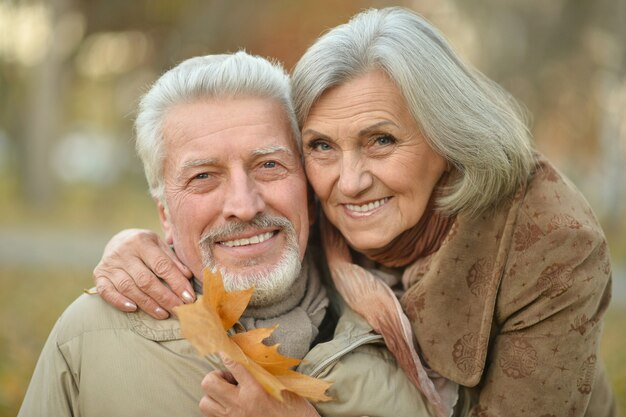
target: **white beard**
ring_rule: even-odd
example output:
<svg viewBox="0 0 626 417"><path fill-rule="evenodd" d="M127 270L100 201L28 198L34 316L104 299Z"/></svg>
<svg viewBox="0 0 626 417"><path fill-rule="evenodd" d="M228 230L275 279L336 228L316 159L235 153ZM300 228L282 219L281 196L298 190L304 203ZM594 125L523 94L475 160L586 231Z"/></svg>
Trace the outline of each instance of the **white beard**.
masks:
<svg viewBox="0 0 626 417"><path fill-rule="evenodd" d="M254 287L254 291L249 305L255 307L265 307L282 300L288 297L291 287L299 276L301 268L299 249L295 230L290 222L286 218L264 214L260 214L249 223L231 223L217 230L211 231L201 239L200 244L203 255L203 265L214 272L219 271L222 275L224 286L227 291L239 291ZM262 228L279 226L286 237L286 247L278 262L273 265L269 265L266 270L247 273L241 272L233 272L216 262L212 254L211 247L222 235L234 234L235 231L250 227L250 225ZM255 264L251 260L250 265Z"/></svg>
<svg viewBox="0 0 626 417"><path fill-rule="evenodd" d="M298 277L301 269L301 264L298 250L292 250L288 247L287 249L277 264L265 271L254 272L250 273L236 273L230 272L227 268L217 266L223 277L225 289L228 291L239 291L254 287L254 291L249 305L256 307L264 307L282 300L287 297L293 284Z"/></svg>

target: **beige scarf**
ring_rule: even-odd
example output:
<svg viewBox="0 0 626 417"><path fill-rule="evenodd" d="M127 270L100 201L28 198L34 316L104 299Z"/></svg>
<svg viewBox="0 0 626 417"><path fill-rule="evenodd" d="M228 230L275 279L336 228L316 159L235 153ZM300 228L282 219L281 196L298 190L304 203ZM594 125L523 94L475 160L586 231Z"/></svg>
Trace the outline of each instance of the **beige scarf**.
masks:
<svg viewBox="0 0 626 417"><path fill-rule="evenodd" d="M315 264L308 255L304 257L300 275L292 287L287 298L270 306L262 308L249 307L239 321L247 330L270 327L279 324L278 328L264 341L269 345L280 343L279 352L287 356L301 359L309 352L311 345L317 336L319 327L326 313L329 302L325 287L321 284L319 272Z"/></svg>
<svg viewBox="0 0 626 417"><path fill-rule="evenodd" d="M329 302L326 290L321 283L320 276L315 264L307 254L303 260L300 274L290 289L286 298L267 307L248 307L234 328L234 332L241 332L259 328L269 328L279 325L275 331L263 342L268 345L279 344L279 352L284 355L298 359L302 359L310 349L312 343L317 336L319 327L326 313Z"/></svg>
<svg viewBox="0 0 626 417"><path fill-rule="evenodd" d="M435 414L440 417L447 417L451 415L458 396L458 385L425 368L422 364L415 348L411 324L402 309L396 295L385 281L377 278L375 274L353 263L347 243L339 231L322 217L321 229L324 249L333 281L338 291L350 307L364 317L375 331L382 335L388 348L392 352L409 379L424 396ZM405 232L383 249L366 253L368 257L389 267L404 266L437 250L448 232L454 220L434 211L430 202L428 211L415 227Z"/></svg>

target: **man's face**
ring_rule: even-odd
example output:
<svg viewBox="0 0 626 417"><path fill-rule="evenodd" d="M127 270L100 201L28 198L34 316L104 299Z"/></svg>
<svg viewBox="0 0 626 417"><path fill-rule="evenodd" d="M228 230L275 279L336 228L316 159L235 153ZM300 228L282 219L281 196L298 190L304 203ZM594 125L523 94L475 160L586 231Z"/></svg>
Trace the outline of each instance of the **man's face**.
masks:
<svg viewBox="0 0 626 417"><path fill-rule="evenodd" d="M306 181L298 150L292 137L285 111L278 103L267 99L251 98L200 100L176 106L169 111L164 122L164 175L166 208L158 203L167 241L174 246L178 256L193 272L196 277L202 277L202 268L207 266L221 270L227 289L242 289L254 285L256 289L252 302L257 305L269 304L284 296L299 273L300 265L306 246L309 230Z"/></svg>

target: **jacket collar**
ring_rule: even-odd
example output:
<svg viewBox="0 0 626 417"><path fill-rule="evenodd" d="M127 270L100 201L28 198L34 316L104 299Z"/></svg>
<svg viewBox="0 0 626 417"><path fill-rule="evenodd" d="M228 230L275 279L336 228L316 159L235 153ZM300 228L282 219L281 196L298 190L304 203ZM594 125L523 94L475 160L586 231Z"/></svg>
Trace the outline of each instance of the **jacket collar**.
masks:
<svg viewBox="0 0 626 417"><path fill-rule="evenodd" d="M170 316L170 318L163 320L156 320L143 311L139 310L135 312L126 314L129 319L132 331L141 336L147 339L158 342L170 341L182 339L180 328L180 322L176 317Z"/></svg>

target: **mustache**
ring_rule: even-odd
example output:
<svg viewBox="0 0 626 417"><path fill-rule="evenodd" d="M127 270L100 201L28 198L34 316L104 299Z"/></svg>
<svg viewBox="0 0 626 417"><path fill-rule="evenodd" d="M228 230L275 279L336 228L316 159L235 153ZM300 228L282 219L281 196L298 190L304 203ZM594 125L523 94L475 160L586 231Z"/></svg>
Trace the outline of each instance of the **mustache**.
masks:
<svg viewBox="0 0 626 417"><path fill-rule="evenodd" d="M277 228L296 232L291 222L285 217L273 215L265 213L259 213L255 218L248 222L244 222L237 220L232 220L221 226L212 229L203 234L199 242L200 246L206 247L216 242L226 240L237 234L243 233L251 229Z"/></svg>

